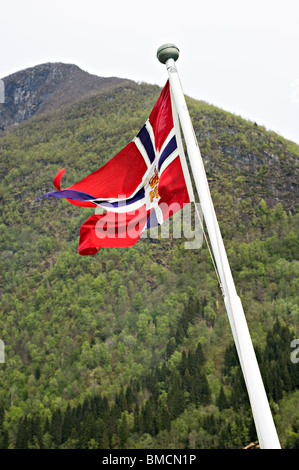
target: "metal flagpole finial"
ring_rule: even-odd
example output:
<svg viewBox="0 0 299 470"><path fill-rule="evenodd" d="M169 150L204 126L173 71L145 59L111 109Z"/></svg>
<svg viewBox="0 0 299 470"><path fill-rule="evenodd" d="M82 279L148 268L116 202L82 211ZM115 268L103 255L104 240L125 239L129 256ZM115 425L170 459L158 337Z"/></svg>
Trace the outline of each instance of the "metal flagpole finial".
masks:
<svg viewBox="0 0 299 470"><path fill-rule="evenodd" d="M170 43L166 43L159 47L158 51L157 52L157 57L160 62L164 64L165 64L167 60L171 58L175 61L178 59L180 50L175 45Z"/></svg>

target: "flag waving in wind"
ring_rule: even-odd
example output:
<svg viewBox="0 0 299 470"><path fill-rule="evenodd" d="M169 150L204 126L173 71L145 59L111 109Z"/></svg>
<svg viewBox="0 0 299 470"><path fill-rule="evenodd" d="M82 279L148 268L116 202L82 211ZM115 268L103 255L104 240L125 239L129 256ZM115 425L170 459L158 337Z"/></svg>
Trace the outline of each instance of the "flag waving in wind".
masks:
<svg viewBox="0 0 299 470"><path fill-rule="evenodd" d="M60 170L54 179L53 183L57 191L47 193L42 197L63 197L73 204L80 206L96 207L96 213L88 218L81 227L79 241L79 255L91 255L97 253L101 247L126 247L135 244L144 230L162 223L186 204L194 200L192 186L181 140L178 119L174 104L171 98L171 89L167 81L148 119L136 137L122 150L102 167L92 173L77 183L65 189L61 189L60 185L65 169Z"/></svg>

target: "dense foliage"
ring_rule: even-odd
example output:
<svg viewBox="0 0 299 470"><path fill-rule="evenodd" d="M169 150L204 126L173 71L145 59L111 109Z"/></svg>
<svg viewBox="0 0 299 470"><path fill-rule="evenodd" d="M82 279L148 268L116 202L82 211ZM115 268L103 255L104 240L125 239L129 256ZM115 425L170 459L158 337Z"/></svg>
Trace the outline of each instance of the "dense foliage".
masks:
<svg viewBox="0 0 299 470"><path fill-rule="evenodd" d="M63 111L54 111L19 125L0 138L1 257L0 302L0 337L5 345L5 362L0 365L0 448L239 448L256 439L250 408L215 272L205 242L200 249L186 251L183 239L143 238L132 248L101 250L95 257L80 257L77 253L79 226L93 211L74 207L64 201L36 201L36 197L50 190L53 177L59 167L66 166L65 187L99 167L120 150L139 131L159 94L158 87L132 84L82 101ZM206 104L188 100L189 106L207 170L212 194L237 288L241 297L282 445L289 448L299 448L299 365L291 361L291 341L299 336L299 299L298 224L296 184L299 147L256 125Z"/></svg>

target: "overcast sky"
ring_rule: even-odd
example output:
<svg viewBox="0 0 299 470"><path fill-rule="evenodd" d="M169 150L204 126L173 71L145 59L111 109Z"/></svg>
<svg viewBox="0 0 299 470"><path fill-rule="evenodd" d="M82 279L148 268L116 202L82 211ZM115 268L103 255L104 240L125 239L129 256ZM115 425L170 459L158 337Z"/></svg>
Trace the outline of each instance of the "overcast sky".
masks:
<svg viewBox="0 0 299 470"><path fill-rule="evenodd" d="M181 51L177 65L185 94L212 104L262 125L299 144L299 0L152 0L145 2L138 0L9 0L1 2L0 13L0 78L20 70L46 62L59 62L72 63L89 72L101 76L116 76L163 86L167 78L166 68L156 60L156 52L159 46L167 42L175 43Z"/></svg>

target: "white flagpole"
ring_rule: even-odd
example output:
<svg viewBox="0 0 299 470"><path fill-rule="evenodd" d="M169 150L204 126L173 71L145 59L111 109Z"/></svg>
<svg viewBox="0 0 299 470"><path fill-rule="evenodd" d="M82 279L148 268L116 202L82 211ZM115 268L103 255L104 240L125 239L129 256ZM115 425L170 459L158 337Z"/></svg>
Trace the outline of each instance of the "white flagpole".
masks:
<svg viewBox="0 0 299 470"><path fill-rule="evenodd" d="M166 65L169 77L170 86L179 117L196 186L212 248L223 290L224 300L236 347L241 367L246 385L260 446L263 449L280 449L280 445L270 408L249 332L241 301L237 294L222 238L211 197L207 179L199 148L187 107L175 62L179 56L179 49L174 44L165 44L157 50L157 56L160 62Z"/></svg>

